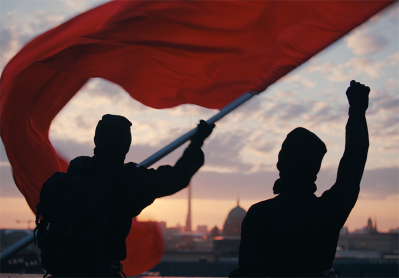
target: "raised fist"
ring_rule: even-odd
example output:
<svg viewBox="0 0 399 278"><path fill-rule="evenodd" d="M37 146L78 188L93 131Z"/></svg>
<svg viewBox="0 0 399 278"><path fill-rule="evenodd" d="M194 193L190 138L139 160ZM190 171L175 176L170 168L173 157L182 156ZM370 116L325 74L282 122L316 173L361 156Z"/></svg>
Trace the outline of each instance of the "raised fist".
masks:
<svg viewBox="0 0 399 278"><path fill-rule="evenodd" d="M349 110L349 114L354 114L352 113L360 114L364 114L368 107L369 99L370 88L360 83L353 80L352 80L350 84L350 86L347 90L346 93L350 107Z"/></svg>

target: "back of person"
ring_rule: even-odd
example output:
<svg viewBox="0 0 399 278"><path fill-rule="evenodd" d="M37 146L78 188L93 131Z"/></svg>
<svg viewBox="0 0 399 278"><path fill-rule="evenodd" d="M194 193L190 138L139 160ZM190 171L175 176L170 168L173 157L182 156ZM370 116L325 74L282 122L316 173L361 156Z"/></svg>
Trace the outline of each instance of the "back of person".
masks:
<svg viewBox="0 0 399 278"><path fill-rule="evenodd" d="M370 89L359 83L352 81L346 93L350 104L348 122L346 126L345 152L340 162L335 183L319 197L314 194L317 189L315 182L324 156L327 151L325 144L313 133L303 128L296 128L288 134L279 153L277 167L279 171L280 178L275 181L273 188L273 193L278 195L274 198L253 205L248 211L242 223L239 256L239 269L232 271L229 277L337 277L332 267L335 255L339 233L357 200L360 188L360 183L367 158L369 143L365 112L368 106L368 96Z"/></svg>
<svg viewBox="0 0 399 278"><path fill-rule="evenodd" d="M136 216L133 211L135 206L133 205L138 203L133 194L131 194L131 186L124 166L120 165L120 168L113 169L116 175L110 180L111 184L107 196L107 215L104 215L104 223L106 223L105 229L107 234L106 239L106 250L107 254L103 256L110 260L122 260L126 258L126 248L125 239L129 233L132 221L132 217ZM88 158L84 166L80 171L79 175L84 178L98 178L113 165L105 160L95 157L91 158ZM138 176L136 180L140 180ZM71 163L73 166L73 161Z"/></svg>
<svg viewBox="0 0 399 278"><path fill-rule="evenodd" d="M246 257L240 257L240 262L251 264L255 273L263 273L267 270L268 276L289 277L307 275L329 269L334 258L340 227L336 222L332 221L331 214L322 199L318 198L313 194L302 194L297 193L282 193L275 198L258 203L252 206L248 212L242 226L242 236L244 240L239 253L257 252L248 258L251 262L246 262ZM257 245L256 249L249 247ZM247 250L245 244L249 245Z"/></svg>
<svg viewBox="0 0 399 278"><path fill-rule="evenodd" d="M48 260L42 260L43 269L48 270L50 274L60 277L119 277L122 272L121 261L127 257L126 243L125 241L130 231L133 217L138 215L157 198L174 194L188 185L192 176L197 172L204 162L204 154L201 149L204 141L212 132L214 125L208 125L205 121L201 121L189 145L174 166L166 165L161 166L156 169L148 169L144 167L137 167L136 163L131 162L123 164L131 143L130 122L125 117L106 114L102 118L97 125L94 139L95 147L93 157L78 157L71 161L67 173L56 173L45 184L41 193L39 207L50 207L50 213L43 213L43 219L38 222L40 212L37 217L37 225L39 232L38 242L40 247ZM78 204L78 209L69 205L67 210L61 205L58 210L64 212L61 214L55 211L51 212L52 202L47 206L45 196L52 200L52 193L58 188L62 188L57 193L61 204ZM72 222L73 242L80 241L71 250L70 245L66 244L64 239L65 229L57 233L53 227L64 226L67 231ZM85 210L79 208L93 208L90 215L85 215L84 221L76 214ZM50 221L45 215L59 215ZM65 247L68 254L62 255L61 247ZM99 249L98 252L91 252L92 249ZM56 243L50 247L49 241ZM83 255L77 257L74 253ZM87 240L82 240L86 236Z"/></svg>

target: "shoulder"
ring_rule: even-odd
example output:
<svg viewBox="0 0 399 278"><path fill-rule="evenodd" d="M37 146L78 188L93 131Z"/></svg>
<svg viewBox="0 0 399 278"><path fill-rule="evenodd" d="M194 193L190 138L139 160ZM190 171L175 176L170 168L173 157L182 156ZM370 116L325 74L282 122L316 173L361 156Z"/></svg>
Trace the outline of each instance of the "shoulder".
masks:
<svg viewBox="0 0 399 278"><path fill-rule="evenodd" d="M68 172L72 171L71 170L76 168L77 169L83 168L83 167L90 158L91 160L91 157L87 156L79 156L70 161L68 168Z"/></svg>
<svg viewBox="0 0 399 278"><path fill-rule="evenodd" d="M70 165L78 163L83 161L87 161L87 160L92 158L89 156L79 156L75 158L70 161Z"/></svg>
<svg viewBox="0 0 399 278"><path fill-rule="evenodd" d="M137 169L137 163L131 162L127 163L124 164L124 168L127 170Z"/></svg>
<svg viewBox="0 0 399 278"><path fill-rule="evenodd" d="M267 208L275 198L270 198L272 199L266 199L268 200L261 201L252 205L249 209L247 213L247 216L252 216L257 214L261 212Z"/></svg>
<svg viewBox="0 0 399 278"><path fill-rule="evenodd" d="M129 176L134 176L135 180L136 179L140 177L146 177L146 180L149 179L155 170L153 169L148 169L143 166L137 167L138 164L133 162L129 162L129 163L124 164L124 172Z"/></svg>

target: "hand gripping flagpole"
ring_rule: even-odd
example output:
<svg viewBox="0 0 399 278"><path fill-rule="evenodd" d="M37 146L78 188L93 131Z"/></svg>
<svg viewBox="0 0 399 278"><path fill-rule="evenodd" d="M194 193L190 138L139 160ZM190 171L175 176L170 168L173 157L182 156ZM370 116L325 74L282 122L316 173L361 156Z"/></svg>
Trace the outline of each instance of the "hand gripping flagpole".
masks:
<svg viewBox="0 0 399 278"><path fill-rule="evenodd" d="M147 168L149 167L173 151L189 140L196 133L198 128L194 128L194 129L185 134L154 154L137 165L137 167L143 166ZM253 97L260 93L257 91L253 91L251 92L247 92L242 95L221 109L219 113L215 115L205 122L209 123L207 124L212 124L216 122Z"/></svg>
<svg viewBox="0 0 399 278"><path fill-rule="evenodd" d="M162 149L140 163L137 167L143 166L147 168L149 167L167 155L186 142L197 132L197 127L182 136ZM220 112L206 121L208 124L212 124L219 120L244 103L259 93L258 91L252 91L251 93L247 92L242 95L230 103L220 110ZM34 241L34 232L27 236L0 253L0 261L2 261L20 250L26 247Z"/></svg>

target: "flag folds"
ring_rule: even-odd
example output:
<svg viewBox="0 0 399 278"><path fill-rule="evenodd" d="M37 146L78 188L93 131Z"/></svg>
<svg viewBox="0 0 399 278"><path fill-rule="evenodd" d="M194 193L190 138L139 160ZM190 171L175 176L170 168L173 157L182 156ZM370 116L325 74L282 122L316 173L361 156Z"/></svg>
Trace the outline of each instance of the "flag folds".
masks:
<svg viewBox="0 0 399 278"><path fill-rule="evenodd" d="M266 1L112 1L77 16L29 42L6 66L1 77L1 96L0 100L1 134L13 172L16 184L34 212L42 183L56 171L66 171L67 163L58 157L48 138L49 128L54 117L90 78L100 77L120 85L135 99L148 106L155 108L167 108L186 103L191 103L210 108L220 108L246 91L255 89L261 91L394 1Z"/></svg>

